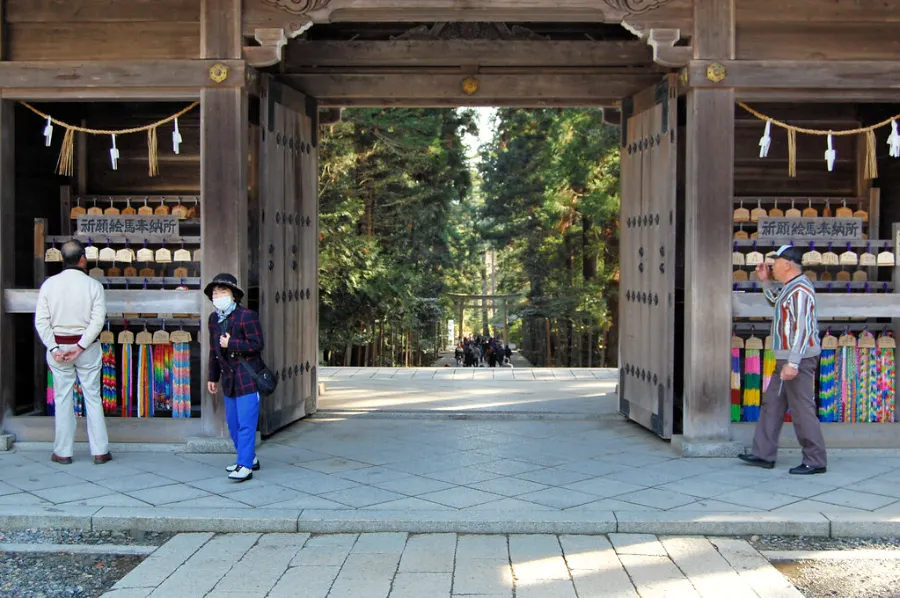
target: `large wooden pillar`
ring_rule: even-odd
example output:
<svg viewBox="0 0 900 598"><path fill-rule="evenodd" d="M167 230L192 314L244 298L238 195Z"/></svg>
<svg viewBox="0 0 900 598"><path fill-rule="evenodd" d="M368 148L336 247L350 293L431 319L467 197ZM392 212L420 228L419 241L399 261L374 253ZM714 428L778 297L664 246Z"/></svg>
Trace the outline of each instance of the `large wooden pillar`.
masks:
<svg viewBox="0 0 900 598"><path fill-rule="evenodd" d="M700 454L719 451L730 439L730 417L729 413L730 379L729 367L731 319L731 226L734 170L734 93L732 88L690 89L687 98L686 146L686 208L685 239L686 279L685 316L684 428L685 454ZM728 60L734 58L734 0L694 0L694 59Z"/></svg>
<svg viewBox="0 0 900 598"><path fill-rule="evenodd" d="M15 133L14 129L15 115L15 105L13 101L3 100L0 103L0 299L4 290L14 286L15 267L15 245L14 241L15 227ZM15 352L15 333L13 316L0 308L0 378L0 435L3 431L3 419L13 404L16 381ZM4 448L0 442L0 451Z"/></svg>
<svg viewBox="0 0 900 598"><path fill-rule="evenodd" d="M242 80L239 87L204 87L201 92L201 224L202 246L201 277L204 284L219 272L231 272L236 276L242 288L247 289L248 255L248 207L247 184L248 140L248 109L246 89ZM207 59L241 59L241 0L201 0L201 57ZM203 398L201 407L202 431L205 436L226 436L224 401L205 392L209 341L206 322L212 310L211 302L205 301L202 314L201 341L203 345Z"/></svg>

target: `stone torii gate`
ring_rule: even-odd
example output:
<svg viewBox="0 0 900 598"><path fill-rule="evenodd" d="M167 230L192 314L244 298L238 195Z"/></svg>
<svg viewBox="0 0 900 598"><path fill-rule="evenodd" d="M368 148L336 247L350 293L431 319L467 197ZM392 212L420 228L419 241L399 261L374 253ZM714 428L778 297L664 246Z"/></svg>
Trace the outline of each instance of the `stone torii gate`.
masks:
<svg viewBox="0 0 900 598"><path fill-rule="evenodd" d="M465 309L480 309L484 315L488 307L487 302L493 303L492 307L496 308L496 304L499 303L503 321L503 330L502 339L504 344L508 344L509 340L508 332L509 320L508 306L510 302L521 298L520 294L500 295L456 294L448 295L455 300L456 308L456 312L459 316L460 328L459 337L461 340L463 333L463 326ZM484 334L491 335L485 323ZM469 304L470 301L480 301L480 303ZM487 317L483 317L483 322L487 321Z"/></svg>

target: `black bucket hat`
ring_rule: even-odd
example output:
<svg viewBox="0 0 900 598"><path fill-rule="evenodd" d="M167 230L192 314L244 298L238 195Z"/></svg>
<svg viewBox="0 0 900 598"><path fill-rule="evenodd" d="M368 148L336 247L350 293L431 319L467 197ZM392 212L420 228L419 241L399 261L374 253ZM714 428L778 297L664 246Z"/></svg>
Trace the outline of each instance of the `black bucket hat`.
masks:
<svg viewBox="0 0 900 598"><path fill-rule="evenodd" d="M204 292L211 301L214 288L220 286L229 288L232 292L235 300L237 302L243 298L244 294L243 290L238 286L236 277L228 273L220 273L214 277L210 283L205 288Z"/></svg>

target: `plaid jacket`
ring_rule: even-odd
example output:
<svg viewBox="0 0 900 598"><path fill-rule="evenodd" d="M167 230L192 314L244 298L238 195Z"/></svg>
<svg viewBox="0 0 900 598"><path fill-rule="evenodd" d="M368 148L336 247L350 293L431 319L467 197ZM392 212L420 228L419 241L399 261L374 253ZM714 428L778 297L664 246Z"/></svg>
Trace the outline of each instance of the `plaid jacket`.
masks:
<svg viewBox="0 0 900 598"><path fill-rule="evenodd" d="M238 304L235 309L221 325L218 321L218 316L214 311L210 316L208 325L210 343L209 366L209 382L220 382L225 397L238 397L256 392L255 383L240 361L245 359L252 370L257 371L264 366L260 356L264 346L264 339L260 320L257 313ZM227 332L231 334L228 348L222 348L218 339Z"/></svg>

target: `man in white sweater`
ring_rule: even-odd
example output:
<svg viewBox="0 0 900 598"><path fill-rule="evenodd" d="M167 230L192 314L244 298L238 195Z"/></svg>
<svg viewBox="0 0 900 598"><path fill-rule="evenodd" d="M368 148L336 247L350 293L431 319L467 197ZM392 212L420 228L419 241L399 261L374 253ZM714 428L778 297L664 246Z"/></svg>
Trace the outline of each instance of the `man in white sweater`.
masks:
<svg viewBox="0 0 900 598"><path fill-rule="evenodd" d="M73 240L64 244L61 250L65 269L60 273L47 279L40 288L35 317L35 327L42 342L47 348L47 362L53 374L55 397L55 441L51 461L62 464L71 464L76 423L74 412L73 393L77 375L83 391L89 443L95 464L103 464L112 459L108 449L108 438L101 398L102 353L98 338L106 319L105 293L101 283L86 274L87 263L83 246L79 241Z"/></svg>

